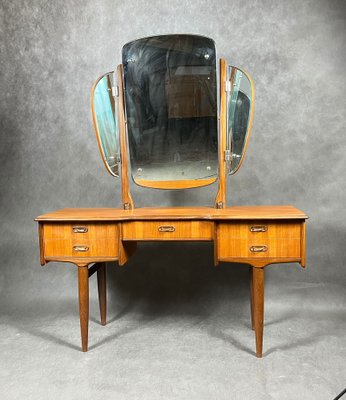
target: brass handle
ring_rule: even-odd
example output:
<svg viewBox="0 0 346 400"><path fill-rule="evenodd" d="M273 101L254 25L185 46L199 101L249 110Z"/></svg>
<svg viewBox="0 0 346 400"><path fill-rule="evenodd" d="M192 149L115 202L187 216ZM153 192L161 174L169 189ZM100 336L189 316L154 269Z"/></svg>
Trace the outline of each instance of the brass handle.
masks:
<svg viewBox="0 0 346 400"><path fill-rule="evenodd" d="M158 229L159 232L173 232L175 231L175 227L173 226L160 226Z"/></svg>
<svg viewBox="0 0 346 400"><path fill-rule="evenodd" d="M248 229L252 232L266 232L268 229L268 227L264 225L256 225L252 226Z"/></svg>
<svg viewBox="0 0 346 400"><path fill-rule="evenodd" d="M87 252L89 249L89 247L87 246L73 246L73 250L79 252Z"/></svg>
<svg viewBox="0 0 346 400"><path fill-rule="evenodd" d="M73 232L76 233L84 233L88 232L88 228L84 226L77 226L73 227Z"/></svg>
<svg viewBox="0 0 346 400"><path fill-rule="evenodd" d="M251 246L250 249L251 252L256 252L254 253L261 252L266 252L268 250L267 246Z"/></svg>

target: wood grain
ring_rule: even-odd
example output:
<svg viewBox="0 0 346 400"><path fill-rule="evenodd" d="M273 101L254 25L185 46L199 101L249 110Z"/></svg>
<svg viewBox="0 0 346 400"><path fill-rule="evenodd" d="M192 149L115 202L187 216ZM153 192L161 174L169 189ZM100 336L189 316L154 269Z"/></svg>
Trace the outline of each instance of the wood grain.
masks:
<svg viewBox="0 0 346 400"><path fill-rule="evenodd" d="M216 178L204 179L184 180L162 181L145 180L136 178L135 183L141 186L146 187L158 189L164 189L168 190L181 189L195 188L209 185L213 183L217 180L217 176Z"/></svg>
<svg viewBox="0 0 346 400"><path fill-rule="evenodd" d="M167 240L182 240L186 241L197 240L213 240L213 233L214 227L212 222L206 221L177 221L164 220L160 221L147 221L125 222L122 223L122 240L152 240L156 241Z"/></svg>
<svg viewBox="0 0 346 400"><path fill-rule="evenodd" d="M251 266L249 266L249 271L250 291L250 308L251 322L251 326L252 330L255 330L254 317L254 303L253 284L253 267Z"/></svg>
<svg viewBox="0 0 346 400"><path fill-rule="evenodd" d="M225 160L226 140L226 135L227 129L226 125L227 117L227 98L226 85L227 63L225 59L220 59L220 106L219 129L219 172L218 191L215 200L215 208L226 208L226 164Z"/></svg>
<svg viewBox="0 0 346 400"><path fill-rule="evenodd" d="M91 222L100 221L150 220L161 219L174 219L191 220L195 219L208 220L223 220L227 221L234 220L281 220L279 219L289 220L294 219L303 220L309 218L306 214L298 209L290 205L284 206L242 206L230 207L223 209L217 209L209 207L185 207L163 208L141 208L130 210L125 210L114 208L68 208L56 211L39 216L34 220L43 222L50 221L72 221L76 222L85 221Z"/></svg>
<svg viewBox="0 0 346 400"><path fill-rule="evenodd" d="M78 241L83 240L92 241L107 238L116 238L119 236L118 231L118 225L115 223L93 223L75 224L67 223L56 222L52 223L44 223L44 233L45 239L70 239L74 241ZM74 229L84 228L88 231L85 232L75 232Z"/></svg>
<svg viewBox="0 0 346 400"><path fill-rule="evenodd" d="M262 357L263 345L263 334L264 312L264 269L258 268L253 268L253 288L254 322L255 327L256 349L256 355L259 359Z"/></svg>
<svg viewBox="0 0 346 400"><path fill-rule="evenodd" d="M306 264L306 225L305 220L301 225L301 261L300 263L303 268L305 268Z"/></svg>
<svg viewBox="0 0 346 400"><path fill-rule="evenodd" d="M45 263L44 245L44 225L43 223L39 223L38 225L39 239L39 244L40 258L40 262L41 266L45 265L46 261Z"/></svg>
<svg viewBox="0 0 346 400"><path fill-rule="evenodd" d="M114 238L107 238L94 240L80 239L75 238L71 239L70 238L64 239L45 239L44 244L45 259L51 259L54 257L65 257L94 258L117 258L118 254L118 238ZM88 249L85 251L79 250L77 249L83 248Z"/></svg>
<svg viewBox="0 0 346 400"><path fill-rule="evenodd" d="M123 83L123 68L121 64L117 68L117 77L119 92L119 135L120 143L121 165L121 179L122 199L123 207L125 208L134 209L134 203L130 192L129 179L129 168L128 145L127 133L126 129L125 112L124 88Z"/></svg>
<svg viewBox="0 0 346 400"><path fill-rule="evenodd" d="M101 325L106 326L107 302L106 280L106 263L100 263L100 267L97 272L98 295L99 297L99 305L101 321Z"/></svg>
<svg viewBox="0 0 346 400"><path fill-rule="evenodd" d="M88 279L89 279L87 266L78 266L78 289L79 299L80 321L81 334L82 346L82 351L85 352L88 350L88 334L89 312L89 284Z"/></svg>
<svg viewBox="0 0 346 400"><path fill-rule="evenodd" d="M85 263L85 264L89 264L97 262L108 262L117 261L119 256L115 257L107 257L103 256L91 257L84 256L86 257L70 256L71 257L60 256L51 256L47 257L46 255L45 260L47 262L52 262L57 261L67 263L75 264L77 265Z"/></svg>
<svg viewBox="0 0 346 400"><path fill-rule="evenodd" d="M263 221L259 225L253 221L243 223L222 223L218 224L218 253L219 259L242 258L294 258L299 259L301 256L301 223L293 222L282 222L278 223ZM264 232L254 232L250 230L253 228L259 228L265 228ZM255 252L250 249L259 248L263 245L264 251Z"/></svg>
<svg viewBox="0 0 346 400"><path fill-rule="evenodd" d="M230 222L224 223L222 222L218 224L219 234L222 239L246 239L250 241L257 240L267 240L271 238L282 239L301 239L301 222L291 221L285 221L277 222L262 220L260 225L257 221L235 222ZM264 231L254 231L251 229L257 229L259 228L264 228Z"/></svg>
<svg viewBox="0 0 346 400"><path fill-rule="evenodd" d="M46 260L56 257L68 257L91 258L99 257L114 258L118 257L118 249L119 231L118 224L114 223L89 223L85 224L65 223L56 222L54 223L44 223L44 252ZM75 227L81 228L82 227L88 230L84 233L75 233L74 230ZM88 251L77 251L78 247L85 247Z"/></svg>
<svg viewBox="0 0 346 400"><path fill-rule="evenodd" d="M300 238L296 239L278 239L274 237L270 237L265 240L263 239L254 239L250 240L244 239L219 239L218 245L219 259L241 258L291 258L300 259L301 250L300 247ZM263 251L250 251L253 247L258 248L263 247L267 249Z"/></svg>

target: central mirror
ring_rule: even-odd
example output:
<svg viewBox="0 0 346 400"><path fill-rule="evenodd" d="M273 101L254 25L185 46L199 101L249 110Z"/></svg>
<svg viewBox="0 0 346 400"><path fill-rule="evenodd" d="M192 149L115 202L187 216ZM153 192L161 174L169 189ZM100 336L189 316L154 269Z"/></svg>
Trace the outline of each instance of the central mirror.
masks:
<svg viewBox="0 0 346 400"><path fill-rule="evenodd" d="M124 45L122 52L122 59L124 79L124 92L129 150L131 165L132 179L139 185L149 187L167 189L176 189L203 186L214 183L218 176L218 139L216 61L215 43L212 39L195 35L163 35L136 40Z"/></svg>

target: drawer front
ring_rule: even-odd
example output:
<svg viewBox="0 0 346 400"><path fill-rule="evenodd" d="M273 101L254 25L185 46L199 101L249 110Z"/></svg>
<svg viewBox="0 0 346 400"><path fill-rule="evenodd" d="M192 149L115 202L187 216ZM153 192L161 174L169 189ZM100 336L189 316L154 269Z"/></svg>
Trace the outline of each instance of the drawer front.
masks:
<svg viewBox="0 0 346 400"><path fill-rule="evenodd" d="M45 239L69 239L76 240L96 240L106 238L114 238L118 237L118 228L117 224L91 223L84 223L44 223L44 235Z"/></svg>
<svg viewBox="0 0 346 400"><path fill-rule="evenodd" d="M302 224L294 222L277 222L279 223L257 221L253 222L251 221L244 223L221 223L218 227L218 253L219 259L232 258L301 258L301 244Z"/></svg>
<svg viewBox="0 0 346 400"><path fill-rule="evenodd" d="M213 222L207 221L133 221L122 223L122 240L202 240L213 240L214 234L213 235L214 227Z"/></svg>
<svg viewBox="0 0 346 400"><path fill-rule="evenodd" d="M91 258L96 257L109 258L107 257L116 258L118 255L118 243L119 237L117 224L89 223L48 223L44 225L44 254L46 258L55 257L66 257Z"/></svg>
<svg viewBox="0 0 346 400"><path fill-rule="evenodd" d="M74 241L70 239L46 239L44 243L44 253L46 258L55 257L95 258L116 258L118 255L118 242L116 238L112 238L110 239L101 239L92 241L82 240Z"/></svg>
<svg viewBox="0 0 346 400"><path fill-rule="evenodd" d="M218 241L219 259L228 258L300 258L301 250L301 243L300 239L281 239L259 240L249 241L245 239L222 239Z"/></svg>
<svg viewBox="0 0 346 400"><path fill-rule="evenodd" d="M252 240L254 239L267 240L271 238L280 239L300 239L301 235L301 223L291 222L280 222L276 223L263 221L252 221L244 223L220 223L218 226L218 234L221 239L232 238Z"/></svg>

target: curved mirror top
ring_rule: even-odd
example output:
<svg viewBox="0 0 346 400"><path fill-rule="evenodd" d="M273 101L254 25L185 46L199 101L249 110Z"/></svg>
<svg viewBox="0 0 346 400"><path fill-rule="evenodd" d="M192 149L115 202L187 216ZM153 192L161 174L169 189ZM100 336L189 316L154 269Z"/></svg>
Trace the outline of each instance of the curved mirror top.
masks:
<svg viewBox="0 0 346 400"><path fill-rule="evenodd" d="M119 137L117 119L117 99L113 96L115 86L114 77L114 73L112 72L104 75L95 83L92 93L92 106L95 129L101 154L107 170L114 176L119 176Z"/></svg>
<svg viewBox="0 0 346 400"><path fill-rule="evenodd" d="M135 40L123 46L122 57L124 76L124 90L129 147L132 175L135 182L142 186L173 189L202 186L212 183L217 179L218 168L217 109L216 62L215 45L212 39L193 35L164 35Z"/></svg>
<svg viewBox="0 0 346 400"><path fill-rule="evenodd" d="M248 140L251 131L254 107L254 89L251 77L243 71L234 67L230 67L230 92L228 96L228 101L227 126L228 131L227 138L227 149L230 149L231 158L231 162L228 167L229 173L233 174L238 170L245 155Z"/></svg>

